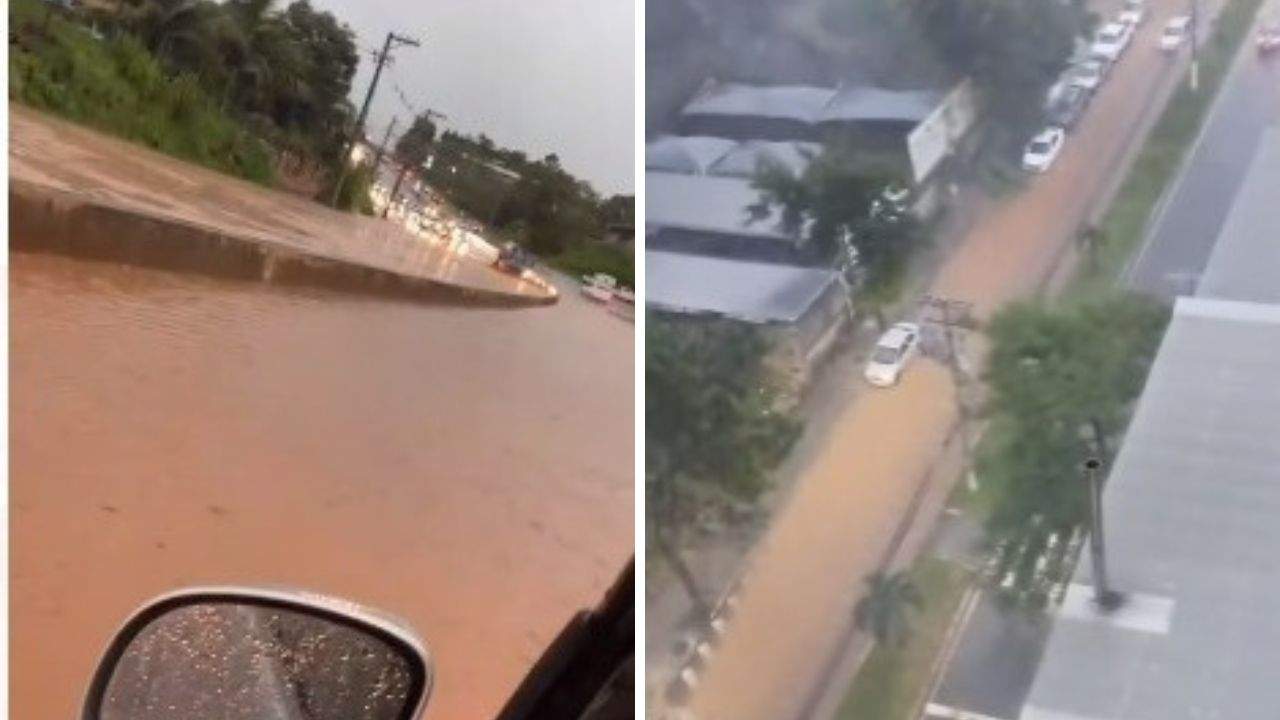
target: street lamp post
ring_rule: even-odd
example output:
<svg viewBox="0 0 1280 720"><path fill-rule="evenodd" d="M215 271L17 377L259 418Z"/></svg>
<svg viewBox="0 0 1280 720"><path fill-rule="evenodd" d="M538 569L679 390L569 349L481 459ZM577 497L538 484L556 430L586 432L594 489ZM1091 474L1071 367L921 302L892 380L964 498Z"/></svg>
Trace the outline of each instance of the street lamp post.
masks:
<svg viewBox="0 0 1280 720"><path fill-rule="evenodd" d="M1198 0L1188 0L1189 4L1190 30L1190 45L1191 61L1189 78L1190 88L1193 92L1198 90L1198 26L1199 22L1198 15Z"/></svg>
<svg viewBox="0 0 1280 720"><path fill-rule="evenodd" d="M1090 544L1092 568L1094 581L1094 599L1098 607L1105 611L1113 610L1122 604L1124 596L1110 587L1107 574L1102 508L1100 470L1103 463L1096 457L1089 457L1082 464L1082 475L1089 487L1091 511L1091 529Z"/></svg>

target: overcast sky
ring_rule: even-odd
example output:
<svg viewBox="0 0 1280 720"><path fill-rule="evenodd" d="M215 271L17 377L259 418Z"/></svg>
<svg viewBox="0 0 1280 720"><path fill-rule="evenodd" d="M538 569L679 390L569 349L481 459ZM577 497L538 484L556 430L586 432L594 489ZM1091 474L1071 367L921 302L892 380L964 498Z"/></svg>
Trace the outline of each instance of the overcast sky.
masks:
<svg viewBox="0 0 1280 720"><path fill-rule="evenodd" d="M555 151L566 169L591 183L600 193L634 192L634 0L311 0L314 7L330 11L355 30L363 58L354 82L352 100L358 111L373 69L368 50L381 46L388 29L420 39L422 48L403 47L394 53L395 65L383 74L367 128L371 137L380 138L393 114L400 116L401 129L411 116L396 95L397 84L418 109L430 108L448 115L444 127L469 134L485 133L501 145L518 148L537 158Z"/></svg>

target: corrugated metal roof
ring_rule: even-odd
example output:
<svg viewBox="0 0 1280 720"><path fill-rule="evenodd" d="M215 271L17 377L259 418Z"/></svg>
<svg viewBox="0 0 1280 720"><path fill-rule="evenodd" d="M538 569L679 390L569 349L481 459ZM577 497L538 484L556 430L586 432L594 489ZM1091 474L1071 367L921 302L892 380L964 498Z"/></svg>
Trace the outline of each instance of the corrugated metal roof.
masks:
<svg viewBox="0 0 1280 720"><path fill-rule="evenodd" d="M708 174L719 176L749 178L754 177L761 163L767 162L780 165L796 175L802 173L814 157L821 153L822 147L817 143L794 142L779 142L755 140L740 143L712 164L707 170Z"/></svg>
<svg viewBox="0 0 1280 720"><path fill-rule="evenodd" d="M810 124L833 95L833 90L819 87L786 85L762 86L728 82L710 85L690 101L683 110L684 116L705 115L720 115L791 119Z"/></svg>
<svg viewBox="0 0 1280 720"><path fill-rule="evenodd" d="M723 157L738 145L736 141L720 138L700 136L668 136L659 137L646 145L645 169L684 174L704 174L712 164Z"/></svg>
<svg viewBox="0 0 1280 720"><path fill-rule="evenodd" d="M648 250L645 254L646 270L646 304L655 309L688 314L712 314L755 323L794 322L800 319L839 277L834 270L732 260Z"/></svg>
<svg viewBox="0 0 1280 720"><path fill-rule="evenodd" d="M776 211L759 221L751 222L747 207L758 202L760 195L746 179L647 172L645 183L645 220L647 229L670 228L792 242L794 238L780 229Z"/></svg>
<svg viewBox="0 0 1280 720"><path fill-rule="evenodd" d="M919 123L928 117L944 99L945 94L932 91L903 91L864 86L843 88L835 94L823 109L817 119L818 122L846 121L891 121Z"/></svg>
<svg viewBox="0 0 1280 720"><path fill-rule="evenodd" d="M945 98L945 93L929 90L893 90L869 86L853 86L838 88L787 85L773 86L725 82L710 85L690 101L682 111L683 116L727 116L788 119L809 124L839 121L894 121L918 123L926 118Z"/></svg>

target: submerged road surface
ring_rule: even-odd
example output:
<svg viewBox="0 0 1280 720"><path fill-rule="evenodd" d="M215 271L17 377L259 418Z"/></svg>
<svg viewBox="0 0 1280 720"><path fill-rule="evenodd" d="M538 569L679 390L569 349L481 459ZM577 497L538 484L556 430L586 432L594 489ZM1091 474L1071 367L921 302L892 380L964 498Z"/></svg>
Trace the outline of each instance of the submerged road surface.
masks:
<svg viewBox="0 0 1280 720"><path fill-rule="evenodd" d="M575 610L596 603L633 551L633 327L568 292L557 306L520 310L482 309L354 298L333 292L292 290L46 255L11 254L10 418L11 428L11 717L27 720L73 717L99 653L119 622L143 600L178 586L209 583L292 584L365 602L410 619L436 655L439 685L427 717L444 720L491 717L539 653Z"/></svg>

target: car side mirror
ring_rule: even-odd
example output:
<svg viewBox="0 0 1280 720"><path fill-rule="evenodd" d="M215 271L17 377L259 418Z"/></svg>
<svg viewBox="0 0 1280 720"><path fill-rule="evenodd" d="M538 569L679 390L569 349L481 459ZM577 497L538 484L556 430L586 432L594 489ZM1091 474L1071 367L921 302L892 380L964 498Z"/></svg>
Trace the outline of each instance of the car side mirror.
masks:
<svg viewBox="0 0 1280 720"><path fill-rule="evenodd" d="M91 681L81 719L85 720L415 720L423 714L434 681L430 657L411 629L348 602L305 593L237 588L201 588L182 591L159 597L135 613L112 640Z"/></svg>

